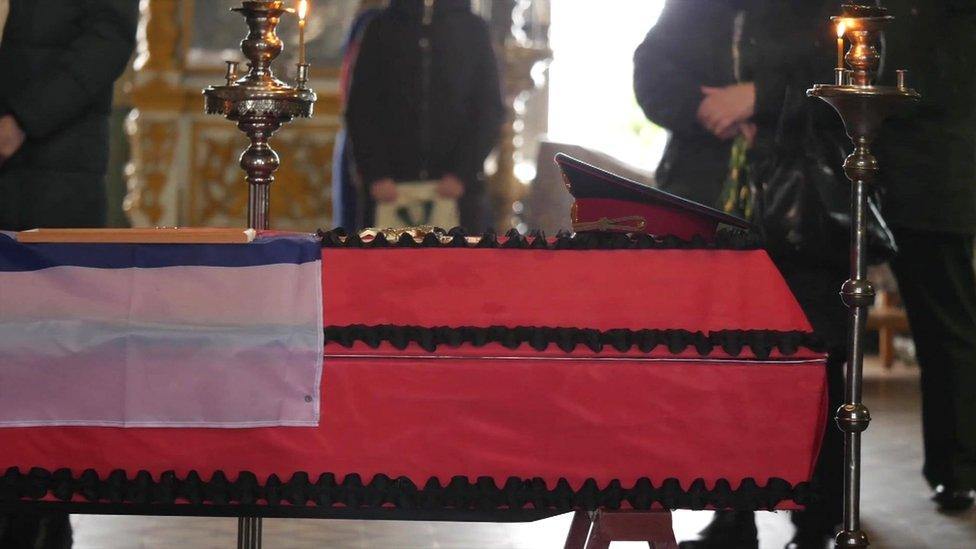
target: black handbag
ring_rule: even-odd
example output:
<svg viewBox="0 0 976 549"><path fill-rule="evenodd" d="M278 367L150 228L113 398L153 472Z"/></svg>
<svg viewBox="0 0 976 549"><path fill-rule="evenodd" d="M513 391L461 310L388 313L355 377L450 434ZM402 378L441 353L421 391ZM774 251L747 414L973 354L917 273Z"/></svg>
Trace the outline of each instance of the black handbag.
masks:
<svg viewBox="0 0 976 549"><path fill-rule="evenodd" d="M750 150L750 183L753 202L753 221L760 229L773 256L818 264L847 264L849 260L851 220L851 200L853 185L844 174L843 162L853 148L833 112L817 111L830 107L813 103L804 96L800 98L787 96L774 138ZM876 188L869 188L867 216L867 253L869 264L884 263L898 252L895 239L880 213Z"/></svg>

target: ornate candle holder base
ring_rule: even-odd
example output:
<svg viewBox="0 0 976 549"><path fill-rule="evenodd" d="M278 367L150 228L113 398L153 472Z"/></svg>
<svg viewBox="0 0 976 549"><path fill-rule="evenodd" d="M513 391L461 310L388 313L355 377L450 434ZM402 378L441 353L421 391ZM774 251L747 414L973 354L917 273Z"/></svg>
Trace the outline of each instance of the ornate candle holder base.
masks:
<svg viewBox="0 0 976 549"><path fill-rule="evenodd" d="M211 86L204 90L206 113L220 114L237 123L239 129L247 135L251 142L240 158L240 165L246 173L246 180L249 185L248 224L250 228L269 229L269 189L279 164L279 157L269 144L270 138L281 126L295 118L307 118L312 116L316 93L307 87L308 64L298 66L298 79L295 87L286 84L274 77L270 65L282 50L282 44L275 31L281 15L289 11L280 0L245 0L240 8L232 9L245 16L250 32L241 43L242 51L249 61L249 72L241 78L237 78L237 63L228 62L227 84L218 86Z"/></svg>
<svg viewBox="0 0 976 549"><path fill-rule="evenodd" d="M898 87L871 85L872 75L880 59L874 45L876 35L891 18L884 9L873 6L844 6L844 15L833 19L842 21L853 44L846 57L847 63L854 68L850 84L816 85L807 92L809 96L817 97L831 105L841 117L855 148L844 164L845 173L852 182L851 278L845 282L841 290L842 299L850 310L850 330L844 404L836 412L835 421L845 435L844 516L843 529L836 538L836 548L867 548L870 542L860 526L860 495L861 433L867 429L871 419L869 411L862 401L864 338L868 307L874 302L875 291L867 276L866 237L866 206L868 185L876 182L879 168L870 148L885 118L919 100L919 93L904 87L904 71L899 71ZM838 80L842 80L845 72L840 70Z"/></svg>

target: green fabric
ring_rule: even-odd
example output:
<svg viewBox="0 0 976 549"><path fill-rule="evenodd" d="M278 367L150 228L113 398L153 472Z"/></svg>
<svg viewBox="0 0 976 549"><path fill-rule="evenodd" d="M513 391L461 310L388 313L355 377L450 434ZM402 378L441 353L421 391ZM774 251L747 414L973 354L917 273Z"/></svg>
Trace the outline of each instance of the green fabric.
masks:
<svg viewBox="0 0 976 549"><path fill-rule="evenodd" d="M729 171L718 206L724 211L753 222L754 204L752 188L749 181L749 165L748 156L749 144L744 136L739 135L735 139L732 146L729 165Z"/></svg>

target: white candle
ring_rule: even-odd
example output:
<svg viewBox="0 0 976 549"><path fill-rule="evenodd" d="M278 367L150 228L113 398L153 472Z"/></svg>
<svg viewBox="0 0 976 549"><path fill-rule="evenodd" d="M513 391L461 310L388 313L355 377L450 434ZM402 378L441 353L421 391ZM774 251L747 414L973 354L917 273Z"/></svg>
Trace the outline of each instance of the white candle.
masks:
<svg viewBox="0 0 976 549"><path fill-rule="evenodd" d="M305 32L306 18L308 10L308 0L299 0L298 5L299 29L299 64L306 64L305 36Z"/></svg>

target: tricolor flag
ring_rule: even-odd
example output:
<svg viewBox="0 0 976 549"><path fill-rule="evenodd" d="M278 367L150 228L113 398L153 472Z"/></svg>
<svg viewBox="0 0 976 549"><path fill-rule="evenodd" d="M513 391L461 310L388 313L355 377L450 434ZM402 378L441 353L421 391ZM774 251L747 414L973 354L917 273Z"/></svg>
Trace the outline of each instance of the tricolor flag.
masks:
<svg viewBox="0 0 976 549"><path fill-rule="evenodd" d="M261 237L249 244L20 244L9 234L0 233L0 427L73 426L205 427L314 426L318 424L323 347L320 247L312 236Z"/></svg>

